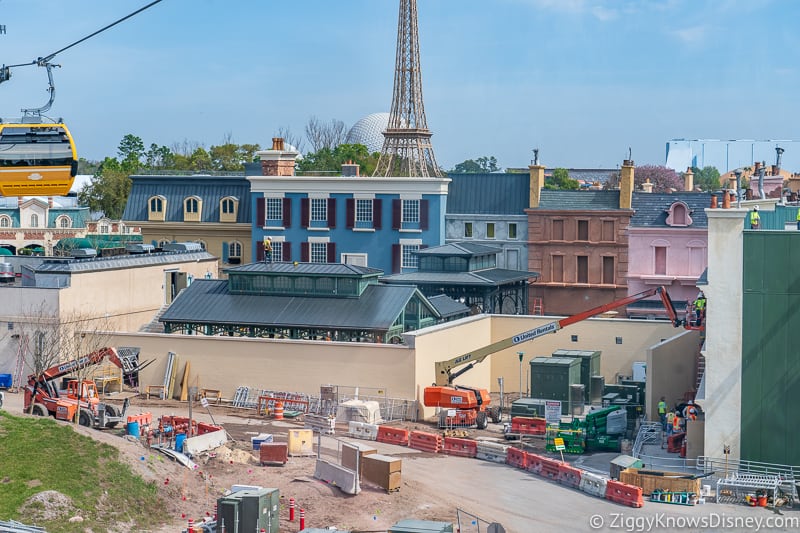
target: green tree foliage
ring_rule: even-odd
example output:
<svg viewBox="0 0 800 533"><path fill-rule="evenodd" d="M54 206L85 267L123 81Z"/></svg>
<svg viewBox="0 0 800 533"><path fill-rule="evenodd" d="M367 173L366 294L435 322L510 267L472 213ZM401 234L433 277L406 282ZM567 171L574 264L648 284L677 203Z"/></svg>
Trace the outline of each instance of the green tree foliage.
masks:
<svg viewBox="0 0 800 533"><path fill-rule="evenodd" d="M78 197L82 205L86 205L93 211L101 212L111 219L121 219L131 187L130 172L123 168L122 164L115 159L107 157L101 164L97 172L90 181L79 190Z"/></svg>
<svg viewBox="0 0 800 533"><path fill-rule="evenodd" d="M483 156L474 160L470 159L456 165L450 172L457 173L488 173L500 171L502 169L498 167L496 158L493 156Z"/></svg>
<svg viewBox="0 0 800 533"><path fill-rule="evenodd" d="M719 170L712 166L706 166L701 169L696 167L692 167L692 171L694 175L694 185L704 191L715 191L721 189Z"/></svg>
<svg viewBox="0 0 800 533"><path fill-rule="evenodd" d="M371 175L377 165L379 153L370 154L366 146L359 144L341 144L332 149L324 147L317 151L306 154L298 163L298 170L302 172L341 172L341 165L349 161L360 165L360 174L365 175Z"/></svg>
<svg viewBox="0 0 800 533"><path fill-rule="evenodd" d="M569 177L569 173L567 169L563 168L555 168L551 177L546 178L544 188L547 189L575 190L579 189L580 185L578 181Z"/></svg>

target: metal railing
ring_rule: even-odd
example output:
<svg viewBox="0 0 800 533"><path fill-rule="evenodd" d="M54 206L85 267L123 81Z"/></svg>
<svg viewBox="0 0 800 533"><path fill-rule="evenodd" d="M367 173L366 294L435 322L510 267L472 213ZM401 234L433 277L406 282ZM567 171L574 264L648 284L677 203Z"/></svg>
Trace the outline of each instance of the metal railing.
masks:
<svg viewBox="0 0 800 533"><path fill-rule="evenodd" d="M798 497L797 485L800 481L800 466L785 465L752 461L721 458L714 458L706 456L698 456L696 468L705 474L715 473L708 478L712 480L724 479L735 473L741 473L770 476L778 476L780 480L779 487L786 495L790 495L795 502Z"/></svg>
<svg viewBox="0 0 800 533"><path fill-rule="evenodd" d="M661 424L657 422L646 421L641 424L632 448L632 456L638 458L642 451L643 446L647 444L660 444L662 437L662 428Z"/></svg>

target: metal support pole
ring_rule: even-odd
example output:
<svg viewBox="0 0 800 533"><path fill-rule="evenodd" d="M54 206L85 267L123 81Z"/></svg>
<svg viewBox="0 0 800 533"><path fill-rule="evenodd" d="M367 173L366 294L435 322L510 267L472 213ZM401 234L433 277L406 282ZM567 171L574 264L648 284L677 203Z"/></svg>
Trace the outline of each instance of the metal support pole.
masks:
<svg viewBox="0 0 800 533"><path fill-rule="evenodd" d="M522 379L522 364L525 353L520 351L521 352L517 352L519 359L519 392L521 398L523 396Z"/></svg>

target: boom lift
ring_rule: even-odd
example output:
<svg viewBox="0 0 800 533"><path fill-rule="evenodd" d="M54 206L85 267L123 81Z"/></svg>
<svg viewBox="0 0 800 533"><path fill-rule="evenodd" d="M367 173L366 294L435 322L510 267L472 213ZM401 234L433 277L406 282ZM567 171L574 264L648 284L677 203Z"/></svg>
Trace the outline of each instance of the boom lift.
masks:
<svg viewBox="0 0 800 533"><path fill-rule="evenodd" d="M436 379L435 384L424 389L424 405L428 407L439 407L443 409L439 418L440 427L460 425L475 425L480 429L486 428L489 417L494 421L499 421L499 409L489 408L490 396L488 390L455 385L453 381L492 354L550 333L555 333L564 327L655 295L659 295L670 320L675 327L684 327L688 329L698 329L702 326L693 326L689 320L678 317L673 303L665 287L659 286L532 329L451 359L435 363ZM455 416L449 416L446 410L455 411ZM466 364L458 370L453 370Z"/></svg>
<svg viewBox="0 0 800 533"><path fill-rule="evenodd" d="M125 400L122 410L111 404L100 402L94 382L89 380L69 380L65 390L58 390L57 380L75 371L98 364L107 359L119 368L123 369L122 362L115 348L105 347L79 359L58 364L46 370L39 376L31 374L25 387L24 408L27 412L33 402L32 414L40 416L52 416L60 420L73 420L77 411L80 425L98 428L114 428L124 419L130 400Z"/></svg>

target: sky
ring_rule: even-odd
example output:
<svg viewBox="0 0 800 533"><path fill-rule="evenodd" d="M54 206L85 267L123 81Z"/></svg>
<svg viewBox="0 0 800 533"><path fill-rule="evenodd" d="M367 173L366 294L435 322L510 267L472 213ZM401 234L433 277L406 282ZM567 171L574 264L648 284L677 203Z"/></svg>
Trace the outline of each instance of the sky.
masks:
<svg viewBox="0 0 800 533"><path fill-rule="evenodd" d="M417 0L425 111L437 160L446 170L467 159L494 155L501 167L527 167L538 147L541 163L549 167L616 168L630 153L637 164L664 165L668 139L800 139L800 60L800 2L785 0ZM256 143L267 149L280 129L302 138L309 118L343 121L348 127L367 114L391 110L399 0L163 0L151 8L54 57L56 97L49 116L63 119L73 133L80 156L93 161L116 155L120 140L129 133L141 138L146 146L188 143L209 147L231 140L237 144ZM26 63L55 52L151 2L147 0L0 0L0 64ZM46 69L27 65L13 69L10 81L0 84L0 117L19 118L21 108L42 106L48 100ZM800 154L793 156L794 143L784 156L784 168L800 172Z"/></svg>

